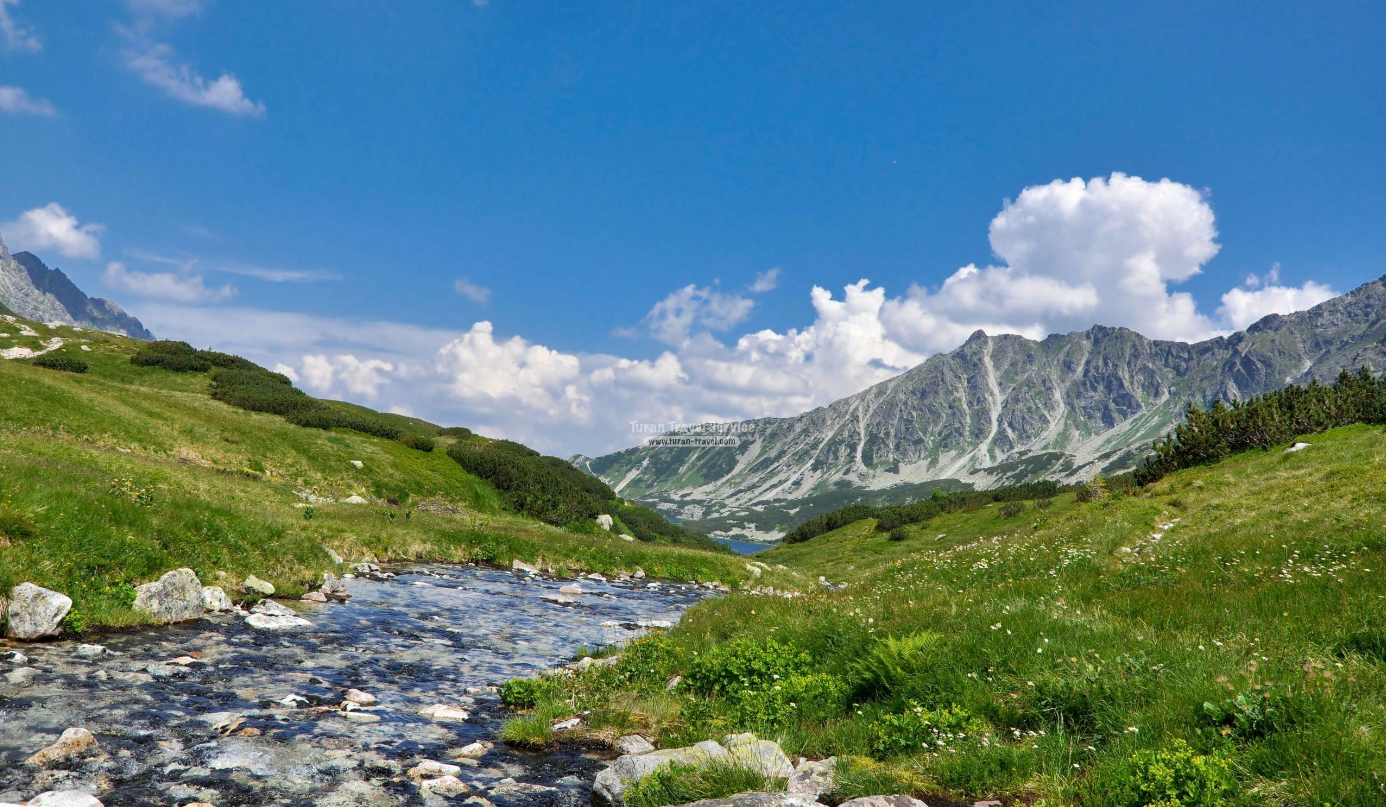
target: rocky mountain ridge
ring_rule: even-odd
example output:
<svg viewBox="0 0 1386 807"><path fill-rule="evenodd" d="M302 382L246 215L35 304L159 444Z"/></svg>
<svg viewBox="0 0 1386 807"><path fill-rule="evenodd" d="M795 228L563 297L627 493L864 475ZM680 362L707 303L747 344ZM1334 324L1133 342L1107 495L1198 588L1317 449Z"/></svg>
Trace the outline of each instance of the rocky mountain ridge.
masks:
<svg viewBox="0 0 1386 807"><path fill-rule="evenodd" d="M797 417L751 420L727 432L738 437L734 445L694 447L641 446L594 459L574 458L620 493L719 533L766 539L813 515L857 500L879 503L912 499L935 487L990 486L1040 479L1070 481L1131 469L1181 417L1187 406L1256 395L1293 383L1332 379L1344 368L1386 368L1386 283L1381 278L1306 311L1265 317L1243 331L1193 344L1149 339L1129 329L1101 326L1037 341L1014 335L990 336L979 330L956 350L935 356L899 376Z"/></svg>
<svg viewBox="0 0 1386 807"><path fill-rule="evenodd" d="M154 338L141 322L109 299L88 297L60 269L47 267L36 255L23 251L11 255L0 237L0 305L17 316L46 323L55 322L89 328L145 340Z"/></svg>

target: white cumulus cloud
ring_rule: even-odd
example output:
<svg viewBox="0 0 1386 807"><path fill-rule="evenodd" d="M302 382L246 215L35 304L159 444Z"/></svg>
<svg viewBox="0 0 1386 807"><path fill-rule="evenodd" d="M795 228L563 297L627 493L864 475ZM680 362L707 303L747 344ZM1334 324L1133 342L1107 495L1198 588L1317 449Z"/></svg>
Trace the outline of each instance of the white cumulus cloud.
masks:
<svg viewBox="0 0 1386 807"><path fill-rule="evenodd" d="M323 355L306 355L302 357L301 376L309 388L320 395L343 394L374 400L382 387L389 382L388 374L395 372L395 364L377 359L358 359L355 355L343 354L330 357ZM275 368L294 380L298 377L290 366L282 369Z"/></svg>
<svg viewBox="0 0 1386 807"><path fill-rule="evenodd" d="M55 202L23 212L15 221L0 225L0 231L13 248L37 252L49 249L55 250L64 257L94 259L99 257L101 248L99 236L105 229L104 225L92 223L83 224L60 204Z"/></svg>
<svg viewBox="0 0 1386 807"><path fill-rule="evenodd" d="M103 274L103 280L107 286L125 291L143 297L193 304L222 302L233 298L238 291L229 284L219 287L209 287L200 275L184 272L143 272L129 269L120 261L111 261Z"/></svg>
<svg viewBox="0 0 1386 807"><path fill-rule="evenodd" d="M778 285L779 276L782 271L780 267L774 267L764 272L758 273L750 288L753 293L764 293L775 289Z"/></svg>
<svg viewBox="0 0 1386 807"><path fill-rule="evenodd" d="M0 110L14 115L27 115L43 117L54 117L57 113L55 106L48 100L30 96L24 88L10 85L0 85Z"/></svg>
<svg viewBox="0 0 1386 807"><path fill-rule="evenodd" d="M1281 285L1279 274L1279 265L1275 264L1264 278L1250 274L1242 287L1234 288L1223 294L1218 312L1221 319L1235 329L1243 329L1269 314L1284 314L1307 309L1339 295L1336 291L1325 285L1309 280L1299 287Z"/></svg>
<svg viewBox="0 0 1386 807"><path fill-rule="evenodd" d="M686 341L694 328L699 327L717 331L725 330L747 319L755 305L753 301L741 295L722 293L710 287L698 287L693 283L671 293L653 306L643 320L654 337L673 346Z"/></svg>

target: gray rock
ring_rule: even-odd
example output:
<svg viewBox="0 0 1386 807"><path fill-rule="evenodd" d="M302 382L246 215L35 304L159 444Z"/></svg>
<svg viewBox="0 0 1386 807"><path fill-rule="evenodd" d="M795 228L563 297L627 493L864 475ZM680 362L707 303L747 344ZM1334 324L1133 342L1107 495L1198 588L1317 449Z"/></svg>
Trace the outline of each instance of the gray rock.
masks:
<svg viewBox="0 0 1386 807"><path fill-rule="evenodd" d="M1303 442L1297 442L1283 452L1287 454L1301 451L1311 446L1311 444Z"/></svg>
<svg viewBox="0 0 1386 807"><path fill-rule="evenodd" d="M699 800L683 807L823 807L815 799L806 796L784 793L751 792L720 799Z"/></svg>
<svg viewBox="0 0 1386 807"><path fill-rule="evenodd" d="M344 601L350 598L345 582L331 572L325 572L323 575L323 582L320 588L321 593L330 599L340 601Z"/></svg>
<svg viewBox="0 0 1386 807"><path fill-rule="evenodd" d="M293 610L274 601L270 600L262 600L250 609L252 614L259 614L278 617L293 617L298 615Z"/></svg>
<svg viewBox="0 0 1386 807"><path fill-rule="evenodd" d="M63 594L26 582L14 587L11 591L7 608L7 618L6 635L11 638L29 641L55 636L60 633L62 622L72 608L72 600Z"/></svg>
<svg viewBox="0 0 1386 807"><path fill-rule="evenodd" d="M94 658L104 655L109 651L104 646L93 644L79 644L75 650L75 655L81 658Z"/></svg>
<svg viewBox="0 0 1386 807"><path fill-rule="evenodd" d="M300 601L322 604L329 602L327 595L326 595L320 591L309 591L302 595Z"/></svg>
<svg viewBox="0 0 1386 807"><path fill-rule="evenodd" d="M637 735L628 735L620 738L618 742L618 748L623 755L639 755L649 753L657 749L644 737Z"/></svg>
<svg viewBox="0 0 1386 807"><path fill-rule="evenodd" d="M24 654L16 650L14 651L9 651L3 654L4 660L11 663L20 665L27 664L29 658Z"/></svg>
<svg viewBox="0 0 1386 807"><path fill-rule="evenodd" d="M672 764L706 766L715 761L728 760L730 755L725 747L713 741L704 741L692 747L660 750L637 755L622 755L594 778L592 793L592 803L598 807L622 807L624 794L631 784L641 780L655 771Z"/></svg>
<svg viewBox="0 0 1386 807"><path fill-rule="evenodd" d="M787 791L792 794L805 795L815 799L832 789L835 784L837 761L834 757L819 761L807 760L800 764L788 780Z"/></svg>
<svg viewBox="0 0 1386 807"><path fill-rule="evenodd" d="M516 559L512 561L511 567L513 571L517 571L532 575L536 575L540 574L539 570L532 565Z"/></svg>
<svg viewBox="0 0 1386 807"><path fill-rule="evenodd" d="M195 572L188 568L181 568L165 573L158 581L140 585L136 590L136 599L133 606L135 610L151 615L164 624L191 621L201 618L206 608L202 593L202 586Z"/></svg>
<svg viewBox="0 0 1386 807"><path fill-rule="evenodd" d="M749 732L737 735L727 735L722 743L738 766L758 771L767 777L778 778L788 778L795 772L793 765L777 743L767 740L761 740Z"/></svg>
<svg viewBox="0 0 1386 807"><path fill-rule="evenodd" d="M601 514L596 517L597 524L603 531L610 531L614 524L613 517L607 514Z"/></svg>
<svg viewBox="0 0 1386 807"><path fill-rule="evenodd" d="M878 795L858 798L843 803L840 807L929 807L925 803L906 795Z"/></svg>
<svg viewBox="0 0 1386 807"><path fill-rule="evenodd" d="M221 587L214 586L201 588L202 599L205 610L213 612L223 612L232 611L235 607L230 598Z"/></svg>
<svg viewBox="0 0 1386 807"><path fill-rule="evenodd" d="M245 624L251 627L266 630L289 630L307 627L311 627L313 623L298 616L274 616L266 614L258 613L246 617Z"/></svg>
<svg viewBox="0 0 1386 807"><path fill-rule="evenodd" d="M251 591L259 593L266 596L272 596L275 592L275 587L270 583L261 579L251 573L245 579L242 584L242 589L249 592Z"/></svg>
<svg viewBox="0 0 1386 807"><path fill-rule="evenodd" d="M19 667L5 674L5 679L10 685L18 687L26 687L32 684L39 671L31 667Z"/></svg>

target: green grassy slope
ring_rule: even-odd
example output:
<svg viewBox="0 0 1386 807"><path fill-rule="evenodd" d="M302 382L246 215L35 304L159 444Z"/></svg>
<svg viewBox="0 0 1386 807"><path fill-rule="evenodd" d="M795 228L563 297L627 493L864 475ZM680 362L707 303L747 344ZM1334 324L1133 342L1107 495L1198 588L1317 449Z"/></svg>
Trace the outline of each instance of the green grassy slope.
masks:
<svg viewBox="0 0 1386 807"><path fill-rule="evenodd" d="M538 708L613 706L612 724L642 724L668 746L748 728L781 738L790 757L841 755L846 773L835 798L905 789L960 799L1005 796L1087 807L1170 807L1174 805L1377 805L1386 803L1386 651L1386 439L1380 427L1350 426L1311 436L1303 452L1250 451L1210 466L1180 471L1132 493L1085 504L1064 493L1048 508L1002 518L997 505L939 516L894 542L867 520L757 557L802 573L806 598L735 596L697 606L670 636L627 651L630 661L548 689ZM663 692L667 675L686 676L675 695ZM836 593L814 582L820 575L849 587ZM721 691L707 688L719 679L735 682Z"/></svg>
<svg viewBox="0 0 1386 807"><path fill-rule="evenodd" d="M141 343L100 333L26 323L38 336L17 337L15 324L0 321L0 348L37 346L56 335L66 342L55 354L87 361L89 372L80 375L39 368L23 360L0 361L0 592L27 580L67 593L76 601L72 627L132 624L141 620L129 607L131 587L178 566L193 566L206 584L234 584L253 572L293 596L333 567L325 546L348 558L477 560L507 564L513 557L556 568L614 571L642 568L649 575L736 583L748 573L735 557L693 549L623 540L590 524L564 529L503 512L501 494L488 482L465 473L445 451L455 438L439 436L437 450L425 453L398 442L340 429L330 431L295 426L276 415L242 411L209 398L207 375L136 366L128 360ZM400 505L309 504L304 494L339 499L358 494L374 501L397 500Z"/></svg>

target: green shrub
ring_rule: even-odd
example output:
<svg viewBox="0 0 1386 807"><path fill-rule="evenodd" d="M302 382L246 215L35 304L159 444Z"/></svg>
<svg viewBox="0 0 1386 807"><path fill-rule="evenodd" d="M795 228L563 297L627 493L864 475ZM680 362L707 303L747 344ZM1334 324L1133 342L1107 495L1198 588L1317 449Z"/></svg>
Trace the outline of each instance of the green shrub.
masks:
<svg viewBox="0 0 1386 807"><path fill-rule="evenodd" d="M399 437L399 441L410 448L425 452L432 452L436 444L434 439L422 434L406 432Z"/></svg>
<svg viewBox="0 0 1386 807"><path fill-rule="evenodd" d="M919 694L918 687L929 678L928 671L935 663L942 637L932 631L924 631L900 637L888 637L878 642L864 655L854 671L854 697L865 699L896 691L909 682L914 685L914 694Z"/></svg>
<svg viewBox="0 0 1386 807"><path fill-rule="evenodd" d="M84 374L88 372L89 367L86 361L80 359L59 354L45 354L32 360L32 364L41 368L78 374Z"/></svg>
<svg viewBox="0 0 1386 807"><path fill-rule="evenodd" d="M1087 785L1088 797L1083 802L1101 807L1223 807L1235 795L1236 785L1232 765L1225 752L1198 754L1183 739L1176 739L1169 746L1156 750L1143 750L1100 770Z"/></svg>
<svg viewBox="0 0 1386 807"><path fill-rule="evenodd" d="M439 436L445 436L461 438L466 438L470 437L474 434L469 428L463 427L445 427L438 430Z"/></svg>
<svg viewBox="0 0 1386 807"><path fill-rule="evenodd" d="M629 680L663 682L671 678L678 670L683 658L683 652L673 641L661 634L654 634L637 639L626 646L619 667Z"/></svg>
<svg viewBox="0 0 1386 807"><path fill-rule="evenodd" d="M530 709L535 707L540 700L554 692L554 687L552 683L542 678L516 678L506 682L500 689L500 699L502 703L512 708L521 709Z"/></svg>
<svg viewBox="0 0 1386 807"><path fill-rule="evenodd" d="M750 637L738 639L713 648L697 657L683 681L685 688L704 696L725 696L752 689L761 689L793 676L810 672L812 668L810 655L789 645L782 644L773 639L759 641Z"/></svg>
<svg viewBox="0 0 1386 807"><path fill-rule="evenodd" d="M1080 486L1077 490L1076 498L1078 502L1085 503L1090 503L1099 501L1106 497L1107 493L1107 488L1104 479L1099 475L1089 484Z"/></svg>
<svg viewBox="0 0 1386 807"><path fill-rule="evenodd" d="M909 530L905 527L901 526L891 530L889 536L889 540L894 541L905 541L909 536Z"/></svg>
<svg viewBox="0 0 1386 807"><path fill-rule="evenodd" d="M1023 513L1025 509L1025 505L1021 502L1009 502L1002 505L998 510L998 516L1003 519L1013 518Z"/></svg>
<svg viewBox="0 0 1386 807"><path fill-rule="evenodd" d="M718 799L744 792L779 792L785 790L786 779L767 777L758 770L727 763L718 762L705 767L675 763L662 767L631 785L624 794L623 801L627 807L664 807L668 805L685 804L706 799Z"/></svg>
<svg viewBox="0 0 1386 807"><path fill-rule="evenodd" d="M941 751L962 744L978 741L988 733L988 725L961 707L955 705L937 709L929 709L917 703L911 703L907 709L901 712L882 714L877 718L872 739L872 751L875 756L885 759L916 754L925 750Z"/></svg>
<svg viewBox="0 0 1386 807"><path fill-rule="evenodd" d="M1040 499L1036 499L1033 503L1034 507L1041 510L1047 510L1052 506L1053 502L1052 498L1042 498Z"/></svg>
<svg viewBox="0 0 1386 807"><path fill-rule="evenodd" d="M530 449L508 441L489 441L474 439L455 443L448 450L448 455L469 473L492 483L502 494L509 510L555 524L566 524L594 518L604 509L583 487L573 481L572 476ZM573 474L581 473L569 466Z"/></svg>

